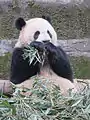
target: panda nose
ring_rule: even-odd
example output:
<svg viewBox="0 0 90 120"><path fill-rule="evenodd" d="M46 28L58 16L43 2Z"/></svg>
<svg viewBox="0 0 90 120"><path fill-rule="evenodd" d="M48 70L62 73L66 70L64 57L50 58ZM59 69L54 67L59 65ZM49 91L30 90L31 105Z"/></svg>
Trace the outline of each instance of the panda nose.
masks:
<svg viewBox="0 0 90 120"><path fill-rule="evenodd" d="M43 43L47 43L51 41L49 40L44 40Z"/></svg>

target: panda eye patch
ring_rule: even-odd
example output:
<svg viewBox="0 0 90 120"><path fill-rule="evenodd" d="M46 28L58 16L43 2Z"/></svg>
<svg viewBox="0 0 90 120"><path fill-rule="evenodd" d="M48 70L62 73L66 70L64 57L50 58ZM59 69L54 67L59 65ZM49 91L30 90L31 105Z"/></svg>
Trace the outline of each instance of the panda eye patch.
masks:
<svg viewBox="0 0 90 120"><path fill-rule="evenodd" d="M47 32L49 35L51 39L52 37L52 35L48 29Z"/></svg>
<svg viewBox="0 0 90 120"><path fill-rule="evenodd" d="M38 37L40 33L40 31L36 31L34 35L34 36L35 41Z"/></svg>

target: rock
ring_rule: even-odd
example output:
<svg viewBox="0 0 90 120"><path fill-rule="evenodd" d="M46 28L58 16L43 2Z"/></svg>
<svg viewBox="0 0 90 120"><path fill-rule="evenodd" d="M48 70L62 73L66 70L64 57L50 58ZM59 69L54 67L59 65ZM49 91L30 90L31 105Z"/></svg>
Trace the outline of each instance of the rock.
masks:
<svg viewBox="0 0 90 120"><path fill-rule="evenodd" d="M58 40L58 43L66 52L68 54L71 56L81 56L90 57L90 41L87 37L87 39L80 39L66 40ZM7 52L12 53L14 46L17 40L16 39L14 40L0 40L0 56L4 56L6 52L7 53L9 53Z"/></svg>
<svg viewBox="0 0 90 120"><path fill-rule="evenodd" d="M80 39L66 40L59 40L58 43L67 53L68 54L71 56L81 56L90 57L90 41L87 37L87 39Z"/></svg>
<svg viewBox="0 0 90 120"><path fill-rule="evenodd" d="M9 52L10 54L13 50L13 46L14 47L16 41L14 40L0 40L0 56L4 56L5 54Z"/></svg>

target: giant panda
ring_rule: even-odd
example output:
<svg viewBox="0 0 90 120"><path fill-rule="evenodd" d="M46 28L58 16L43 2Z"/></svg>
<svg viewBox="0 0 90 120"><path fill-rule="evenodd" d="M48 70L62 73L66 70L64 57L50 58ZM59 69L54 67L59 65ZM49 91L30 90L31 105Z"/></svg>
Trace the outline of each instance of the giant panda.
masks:
<svg viewBox="0 0 90 120"><path fill-rule="evenodd" d="M78 91L73 83L73 74L71 66L67 55L61 47L57 45L57 34L51 23L51 21L50 17L46 16L42 16L41 18L32 18L27 21L26 21L21 17L17 19L15 24L17 29L20 31L19 37L18 40L15 45L12 55L11 67L10 78L11 83L16 84L14 85L20 86L24 85L25 87L30 88L32 87L33 76L39 75L39 78L42 78L42 76L47 79L47 78L51 80L54 84L59 86L63 94L67 94L66 93L68 89L73 89L74 92ZM46 57L43 66L37 61L34 65L35 59L33 61L31 65L29 65L28 60L28 59L23 60L23 50L24 50L26 45L33 47L39 51L37 52L41 52L45 51L46 55Z"/></svg>

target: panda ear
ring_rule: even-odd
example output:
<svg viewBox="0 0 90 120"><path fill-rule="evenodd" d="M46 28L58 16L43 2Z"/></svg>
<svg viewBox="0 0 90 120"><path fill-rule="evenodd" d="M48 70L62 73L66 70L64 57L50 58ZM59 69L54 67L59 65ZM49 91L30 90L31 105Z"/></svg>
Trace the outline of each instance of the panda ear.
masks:
<svg viewBox="0 0 90 120"><path fill-rule="evenodd" d="M21 17L17 19L15 23L15 25L18 30L21 30L23 26L24 27L26 24L26 23L23 18L22 19Z"/></svg>
<svg viewBox="0 0 90 120"><path fill-rule="evenodd" d="M46 20L51 24L51 18L48 16L44 16L43 14L42 18Z"/></svg>

